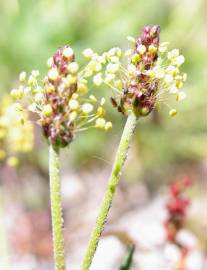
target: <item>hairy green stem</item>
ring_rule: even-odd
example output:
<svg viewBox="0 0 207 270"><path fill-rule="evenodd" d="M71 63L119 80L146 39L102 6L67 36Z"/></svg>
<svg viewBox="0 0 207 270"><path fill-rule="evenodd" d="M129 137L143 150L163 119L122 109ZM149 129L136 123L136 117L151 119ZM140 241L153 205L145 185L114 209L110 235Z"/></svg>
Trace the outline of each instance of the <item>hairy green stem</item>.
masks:
<svg viewBox="0 0 207 270"><path fill-rule="evenodd" d="M104 227L113 198L119 179L120 174L127 156L130 140L134 132L136 125L137 120L135 115L132 112L128 117L126 122L119 146L117 152L112 170L111 175L109 179L108 184L97 219L95 225L91 234L89 242L84 260L83 259L82 270L88 270L91 264L102 232Z"/></svg>
<svg viewBox="0 0 207 270"><path fill-rule="evenodd" d="M49 164L50 186L50 190L51 210L52 222L53 242L53 246L55 265L55 270L65 270L64 249L63 225L62 207L61 200L61 193L60 170L60 166L59 151L56 149L51 145L49 147Z"/></svg>

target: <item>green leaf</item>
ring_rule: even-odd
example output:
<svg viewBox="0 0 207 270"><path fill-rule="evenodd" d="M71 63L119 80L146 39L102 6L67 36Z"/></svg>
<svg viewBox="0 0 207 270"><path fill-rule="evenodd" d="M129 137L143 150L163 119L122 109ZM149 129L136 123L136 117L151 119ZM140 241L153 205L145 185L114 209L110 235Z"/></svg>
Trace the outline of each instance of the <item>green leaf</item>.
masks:
<svg viewBox="0 0 207 270"><path fill-rule="evenodd" d="M133 255L135 250L135 246L134 245L129 247L128 248L127 253L120 268L120 270L130 270L132 265L133 259Z"/></svg>

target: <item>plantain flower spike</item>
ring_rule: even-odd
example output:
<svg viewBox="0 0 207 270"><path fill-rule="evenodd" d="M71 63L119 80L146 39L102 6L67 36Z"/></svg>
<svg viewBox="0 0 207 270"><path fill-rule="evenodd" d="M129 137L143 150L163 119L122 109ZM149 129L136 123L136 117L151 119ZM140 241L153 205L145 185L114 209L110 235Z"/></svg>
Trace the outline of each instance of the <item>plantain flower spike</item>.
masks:
<svg viewBox="0 0 207 270"><path fill-rule="evenodd" d="M105 101L103 97L99 103L95 96L88 93L88 82L87 78L94 74L86 74L85 69L80 70L78 63L75 60L75 56L73 50L70 46L64 46L63 48L59 48L52 57L48 59L47 64L49 69L47 74L42 80L40 77L40 73L36 70L32 71L31 75L27 76L25 72L21 72L19 79L21 83L20 88L11 90L11 94L14 99L19 99L26 98L29 103L27 103L27 110L37 114L39 118L38 123L42 128L44 136L48 139L49 143L58 148L68 146L74 138L75 134L80 131L86 130L91 127L95 127L107 130L111 128L112 126L111 122L107 122L104 117L105 115L105 111L103 107ZM101 121L102 118L104 122L103 126L96 123Z"/></svg>
<svg viewBox="0 0 207 270"><path fill-rule="evenodd" d="M33 128L32 124L28 121L28 113L22 110L20 104L13 104L11 98L8 96L6 96L1 99L0 110L0 163L2 164L5 162L12 167L16 166L18 163L18 154L25 153L31 151L33 146Z"/></svg>
<svg viewBox="0 0 207 270"><path fill-rule="evenodd" d="M100 55L93 53L89 50L85 52L85 56L91 58L91 61L88 66L88 74L91 71L93 66L103 65L101 72L96 73L93 78L93 82L97 87L104 83L114 90L115 94L111 99L113 106L117 108L119 112L125 115L132 111L139 117L146 116L157 106L159 102L162 102L170 108L169 113L170 116L175 116L177 113L176 109L170 107L166 102L169 98L169 94L175 95L177 101L183 100L186 96L185 92L181 91L181 89L187 77L186 73L181 72L180 69L185 60L184 56L179 54L179 49L174 49L169 51L167 42L160 43L160 26L145 26L140 36L136 39L132 37L128 37L128 40L133 43L133 49L122 52L120 48L115 47ZM125 66L122 62L127 63Z"/></svg>

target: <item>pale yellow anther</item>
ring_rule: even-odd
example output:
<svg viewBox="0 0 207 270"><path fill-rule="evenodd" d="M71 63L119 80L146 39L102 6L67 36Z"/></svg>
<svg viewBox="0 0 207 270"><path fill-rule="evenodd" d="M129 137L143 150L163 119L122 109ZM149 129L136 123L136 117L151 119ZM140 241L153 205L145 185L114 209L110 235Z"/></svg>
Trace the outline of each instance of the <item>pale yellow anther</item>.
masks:
<svg viewBox="0 0 207 270"><path fill-rule="evenodd" d="M88 66L88 70L95 71L97 63L97 62L93 60L89 62Z"/></svg>
<svg viewBox="0 0 207 270"><path fill-rule="evenodd" d="M85 70L84 75L85 78L91 77L93 74L93 68L92 70L90 66L87 66L89 67Z"/></svg>
<svg viewBox="0 0 207 270"><path fill-rule="evenodd" d="M174 94L178 93L179 90L178 89L176 86L177 85L172 85L170 89L169 90L170 93Z"/></svg>
<svg viewBox="0 0 207 270"><path fill-rule="evenodd" d="M88 92L88 88L86 84L82 83L78 83L78 91L82 93L87 93Z"/></svg>
<svg viewBox="0 0 207 270"><path fill-rule="evenodd" d="M116 55L119 57L121 57L122 53L122 50L118 47L116 47Z"/></svg>
<svg viewBox="0 0 207 270"><path fill-rule="evenodd" d="M69 104L68 104L70 109L73 110L77 110L79 107L79 102L77 100L73 99L72 98L69 102Z"/></svg>
<svg viewBox="0 0 207 270"><path fill-rule="evenodd" d="M72 121L74 121L77 117L77 112L76 111L72 111L69 116L69 120Z"/></svg>
<svg viewBox="0 0 207 270"><path fill-rule="evenodd" d="M156 53L157 51L157 47L153 46L155 45L150 45L148 49L150 53Z"/></svg>
<svg viewBox="0 0 207 270"><path fill-rule="evenodd" d="M34 102L30 104L27 109L29 109L27 110L35 113L37 110L37 104ZM44 114L43 113L43 115L44 115Z"/></svg>
<svg viewBox="0 0 207 270"><path fill-rule="evenodd" d="M129 49L125 51L124 54L125 56L129 56L132 55L133 51L130 49Z"/></svg>
<svg viewBox="0 0 207 270"><path fill-rule="evenodd" d="M165 46L159 46L159 52L162 53L166 52L167 51L167 47Z"/></svg>
<svg viewBox="0 0 207 270"><path fill-rule="evenodd" d="M105 126L104 127L105 130L107 131L111 129L112 127L112 123L110 122L106 122Z"/></svg>
<svg viewBox="0 0 207 270"><path fill-rule="evenodd" d="M42 93L43 92L43 88L40 86L38 86L33 89L32 90L33 95L34 94L38 93Z"/></svg>
<svg viewBox="0 0 207 270"><path fill-rule="evenodd" d="M82 112L85 114L88 114L92 112L93 110L93 105L89 103L85 103L84 105L83 103L81 110L82 108Z"/></svg>
<svg viewBox="0 0 207 270"><path fill-rule="evenodd" d="M183 82L179 80L177 81L176 82L176 87L179 89L183 87Z"/></svg>
<svg viewBox="0 0 207 270"><path fill-rule="evenodd" d="M48 73L48 77L50 80L54 81L58 79L59 75L57 68L53 68L51 69L50 69Z"/></svg>
<svg viewBox="0 0 207 270"><path fill-rule="evenodd" d="M118 63L119 61L119 57L115 56L111 56L113 57L110 57L110 61L113 63Z"/></svg>
<svg viewBox="0 0 207 270"><path fill-rule="evenodd" d="M26 80L26 75L27 77L26 71L25 73L24 71L20 73L19 77L19 81L22 83L24 83Z"/></svg>
<svg viewBox="0 0 207 270"><path fill-rule="evenodd" d="M129 64L127 68L130 75L134 75L136 73L137 69L135 65L131 64Z"/></svg>
<svg viewBox="0 0 207 270"><path fill-rule="evenodd" d="M74 93L71 98L74 99L78 99L79 95L76 93Z"/></svg>
<svg viewBox="0 0 207 270"><path fill-rule="evenodd" d="M104 115L105 111L104 110L100 105L97 110L97 114L96 112L97 116L101 116Z"/></svg>
<svg viewBox="0 0 207 270"><path fill-rule="evenodd" d="M90 48L88 48L84 50L82 54L83 54L83 56L90 59L90 57L91 59L94 53L92 49Z"/></svg>
<svg viewBox="0 0 207 270"><path fill-rule="evenodd" d="M175 76L179 73L179 69L176 67L171 65L167 67L166 70L166 71L174 76Z"/></svg>
<svg viewBox="0 0 207 270"><path fill-rule="evenodd" d="M175 58L173 62L176 66L180 67L185 61L185 59L183 55L179 55L179 56Z"/></svg>
<svg viewBox="0 0 207 270"><path fill-rule="evenodd" d="M173 82L173 76L171 74L167 74L164 78L164 82L167 84L169 84Z"/></svg>
<svg viewBox="0 0 207 270"><path fill-rule="evenodd" d="M31 74L32 74L32 76L36 78L37 77L41 74L40 73L38 70L33 70Z"/></svg>
<svg viewBox="0 0 207 270"><path fill-rule="evenodd" d="M179 92L177 95L177 101L181 101L185 99L186 97L186 93L184 92Z"/></svg>
<svg viewBox="0 0 207 270"><path fill-rule="evenodd" d="M158 66L153 69L155 76L157 79L161 79L164 78L165 74L164 68L163 70L162 68Z"/></svg>
<svg viewBox="0 0 207 270"><path fill-rule="evenodd" d="M100 103L101 107L102 106L104 105L106 100L104 100L106 99L102 97Z"/></svg>
<svg viewBox="0 0 207 270"><path fill-rule="evenodd" d="M122 81L119 79L114 81L114 85L117 89L121 90L119 89L122 89L123 85L122 86Z"/></svg>
<svg viewBox="0 0 207 270"><path fill-rule="evenodd" d="M50 57L47 61L47 64L48 68L51 68L54 63L53 58L54 57Z"/></svg>
<svg viewBox="0 0 207 270"><path fill-rule="evenodd" d="M72 74L76 74L78 71L79 67L77 63L75 62L71 62L68 66L68 71Z"/></svg>
<svg viewBox="0 0 207 270"><path fill-rule="evenodd" d="M37 82L35 77L31 75L30 75L28 79L28 85L32 87L34 87Z"/></svg>
<svg viewBox="0 0 207 270"><path fill-rule="evenodd" d="M132 57L132 62L135 66L139 61L140 59L140 55L138 54L134 54Z"/></svg>
<svg viewBox="0 0 207 270"><path fill-rule="evenodd" d="M51 84L47 84L45 88L46 92L49 94L50 93L54 93L55 91L55 87Z"/></svg>
<svg viewBox="0 0 207 270"><path fill-rule="evenodd" d="M137 48L137 50L141 55L145 53L146 51L146 47L144 45L140 44Z"/></svg>
<svg viewBox="0 0 207 270"><path fill-rule="evenodd" d="M171 59L175 58L179 56L179 50L178 49L175 49L171 50L169 53L168 51L168 56L167 56L169 60L173 60Z"/></svg>
<svg viewBox="0 0 207 270"><path fill-rule="evenodd" d="M110 83L114 78L115 80L115 74L109 73L108 73L105 78L105 82L108 83Z"/></svg>
<svg viewBox="0 0 207 270"><path fill-rule="evenodd" d="M127 36L127 40L133 43L135 43L135 38L131 36Z"/></svg>
<svg viewBox="0 0 207 270"><path fill-rule="evenodd" d="M106 69L108 73L112 73L112 74L117 72L119 69L119 64L115 63L109 63L106 68Z"/></svg>
<svg viewBox="0 0 207 270"><path fill-rule="evenodd" d="M187 74L185 72L183 75L183 81L184 83L187 79Z"/></svg>
<svg viewBox="0 0 207 270"><path fill-rule="evenodd" d="M94 95L90 95L89 98L91 102L96 103L97 101L96 97Z"/></svg>
<svg viewBox="0 0 207 270"><path fill-rule="evenodd" d="M177 110L173 109L172 108L169 112L169 114L172 118L173 117L177 115Z"/></svg>
<svg viewBox="0 0 207 270"><path fill-rule="evenodd" d="M102 74L100 73L96 74L93 78L93 82L96 86L100 86L103 82Z"/></svg>
<svg viewBox="0 0 207 270"><path fill-rule="evenodd" d="M77 81L77 77L70 74L69 74L66 79L67 79L68 84L71 85L76 83Z"/></svg>
<svg viewBox="0 0 207 270"><path fill-rule="evenodd" d="M70 47L66 47L64 48L62 53L65 58L70 59L72 56L73 58L74 53L73 49Z"/></svg>
<svg viewBox="0 0 207 270"><path fill-rule="evenodd" d="M97 61L102 64L105 64L106 62L106 58L103 56L97 56Z"/></svg>
<svg viewBox="0 0 207 270"><path fill-rule="evenodd" d="M114 56L116 53L117 48L113 47L115 48L110 49L107 54L109 58L112 56Z"/></svg>
<svg viewBox="0 0 207 270"><path fill-rule="evenodd" d="M37 93L35 96L35 102L38 103L42 102L44 97L43 93Z"/></svg>
<svg viewBox="0 0 207 270"><path fill-rule="evenodd" d="M26 96L30 94L31 94L32 90L30 86L28 86L24 88L24 93Z"/></svg>
<svg viewBox="0 0 207 270"><path fill-rule="evenodd" d="M101 118L97 118L95 125L97 128L104 128L106 123L106 120L105 119L100 117Z"/></svg>
<svg viewBox="0 0 207 270"><path fill-rule="evenodd" d="M18 99L22 97L22 93L17 89L12 89L10 93L11 97L15 99Z"/></svg>
<svg viewBox="0 0 207 270"><path fill-rule="evenodd" d="M98 62L97 62L95 66L94 71L98 72L101 71L102 67L102 64Z"/></svg>
<svg viewBox="0 0 207 270"><path fill-rule="evenodd" d="M43 116L48 117L52 115L52 108L50 104L46 104L48 105L44 105L42 112Z"/></svg>

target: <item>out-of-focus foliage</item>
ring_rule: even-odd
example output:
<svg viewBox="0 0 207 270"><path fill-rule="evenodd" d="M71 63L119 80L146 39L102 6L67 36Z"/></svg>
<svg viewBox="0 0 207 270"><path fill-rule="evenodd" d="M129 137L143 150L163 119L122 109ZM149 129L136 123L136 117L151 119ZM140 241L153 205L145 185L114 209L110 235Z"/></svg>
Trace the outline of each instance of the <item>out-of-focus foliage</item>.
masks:
<svg viewBox="0 0 207 270"><path fill-rule="evenodd" d="M18 109L17 104L14 104L9 96L6 96L1 99L0 108L0 161L2 162L7 159L8 165L15 166L18 161L16 156L20 153L24 153L28 152L32 150L33 142L33 127L31 123L28 118L28 113L24 111Z"/></svg>

